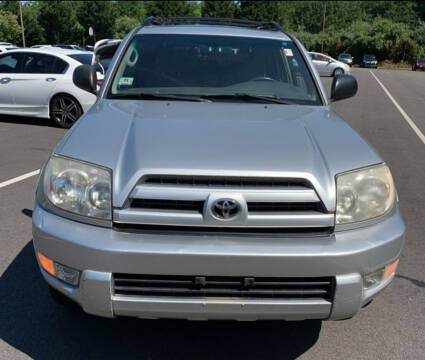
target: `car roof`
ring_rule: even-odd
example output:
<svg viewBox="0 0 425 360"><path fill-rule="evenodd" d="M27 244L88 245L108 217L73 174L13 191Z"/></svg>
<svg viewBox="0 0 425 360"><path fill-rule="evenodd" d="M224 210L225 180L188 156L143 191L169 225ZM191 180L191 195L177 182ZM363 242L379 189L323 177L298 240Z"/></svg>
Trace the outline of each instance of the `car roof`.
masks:
<svg viewBox="0 0 425 360"><path fill-rule="evenodd" d="M321 55L327 57L331 57L329 55L317 52L311 51L307 52L310 54L316 54Z"/></svg>
<svg viewBox="0 0 425 360"><path fill-rule="evenodd" d="M84 54L89 54L93 55L93 52L89 51L83 51L72 49L65 49L57 47L52 46L52 47L29 48L17 48L13 50L18 50L31 53L32 52L36 53L57 54L63 55Z"/></svg>
<svg viewBox="0 0 425 360"><path fill-rule="evenodd" d="M246 37L272 39L287 41L291 41L291 38L283 32L279 31L261 30L238 27L236 26L210 25L193 24L189 25L163 25L159 26L155 25L142 27L138 32L138 34L168 34L173 35L177 34L182 35L210 35L223 36Z"/></svg>

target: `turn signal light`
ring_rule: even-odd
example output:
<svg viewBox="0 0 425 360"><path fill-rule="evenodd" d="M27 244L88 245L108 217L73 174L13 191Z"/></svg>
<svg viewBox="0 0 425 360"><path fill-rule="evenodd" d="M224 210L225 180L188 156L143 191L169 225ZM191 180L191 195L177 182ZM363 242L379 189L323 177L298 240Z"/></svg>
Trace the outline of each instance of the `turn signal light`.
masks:
<svg viewBox="0 0 425 360"><path fill-rule="evenodd" d="M38 256L39 262L42 268L51 275L54 276L56 276L56 272L55 265L53 260L38 252L37 254Z"/></svg>
<svg viewBox="0 0 425 360"><path fill-rule="evenodd" d="M396 261L390 264L385 267L385 271L383 276L382 281L384 281L390 277L394 274L397 268L399 261L400 260L396 260Z"/></svg>

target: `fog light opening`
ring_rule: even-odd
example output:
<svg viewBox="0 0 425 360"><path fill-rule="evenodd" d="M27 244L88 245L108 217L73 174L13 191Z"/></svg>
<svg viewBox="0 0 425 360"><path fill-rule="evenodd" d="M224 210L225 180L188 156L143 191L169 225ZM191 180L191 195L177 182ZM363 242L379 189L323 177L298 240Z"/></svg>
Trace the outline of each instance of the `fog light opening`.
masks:
<svg viewBox="0 0 425 360"><path fill-rule="evenodd" d="M80 271L71 268L61 264L55 262L51 259L44 255L39 252L37 254L41 267L48 273L58 279L66 283L74 286L78 285L80 276Z"/></svg>
<svg viewBox="0 0 425 360"><path fill-rule="evenodd" d="M68 267L61 264L55 263L56 275L57 278L69 284L74 286L78 285L79 281L80 272L74 269Z"/></svg>
<svg viewBox="0 0 425 360"><path fill-rule="evenodd" d="M394 275L398 265L399 260L397 260L392 263L378 270L368 274L365 274L363 278L363 288L364 290L368 290L372 289L376 287Z"/></svg>
<svg viewBox="0 0 425 360"><path fill-rule="evenodd" d="M378 286L382 281L385 269L385 267L374 272L364 275L363 285L363 289L365 290L369 290Z"/></svg>

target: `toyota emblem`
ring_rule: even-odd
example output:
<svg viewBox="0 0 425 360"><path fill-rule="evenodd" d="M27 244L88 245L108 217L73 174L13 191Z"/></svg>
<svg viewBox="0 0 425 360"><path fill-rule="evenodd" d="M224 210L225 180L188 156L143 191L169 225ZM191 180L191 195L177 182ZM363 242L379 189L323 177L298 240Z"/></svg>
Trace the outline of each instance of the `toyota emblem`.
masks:
<svg viewBox="0 0 425 360"><path fill-rule="evenodd" d="M220 219L227 220L229 220L237 216L240 207L239 206L238 202L232 199L217 199L212 205L212 212L214 216Z"/></svg>

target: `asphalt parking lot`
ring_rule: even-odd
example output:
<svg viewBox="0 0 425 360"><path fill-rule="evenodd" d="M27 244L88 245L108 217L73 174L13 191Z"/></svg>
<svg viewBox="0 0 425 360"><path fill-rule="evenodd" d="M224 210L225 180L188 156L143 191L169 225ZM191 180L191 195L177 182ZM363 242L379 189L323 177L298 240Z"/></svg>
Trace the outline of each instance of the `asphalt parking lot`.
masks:
<svg viewBox="0 0 425 360"><path fill-rule="evenodd" d="M352 69L359 83L359 92L355 97L334 104L334 109L341 115L373 145L389 165L396 182L402 213L407 226L406 241L397 276L392 285L353 319L334 322L309 321L297 322L202 322L159 320L117 319L111 320L90 316L78 311L69 311L54 304L38 270L32 247L31 222L35 176L7 185L6 181L39 169L46 156L66 132L46 120L24 118L0 117L0 359L156 359L315 359L425 359L425 190L425 143L420 137L425 131L425 72ZM332 78L323 78L324 85L329 90ZM414 130L408 121L412 121L418 127ZM398 109L391 98L398 103Z"/></svg>

